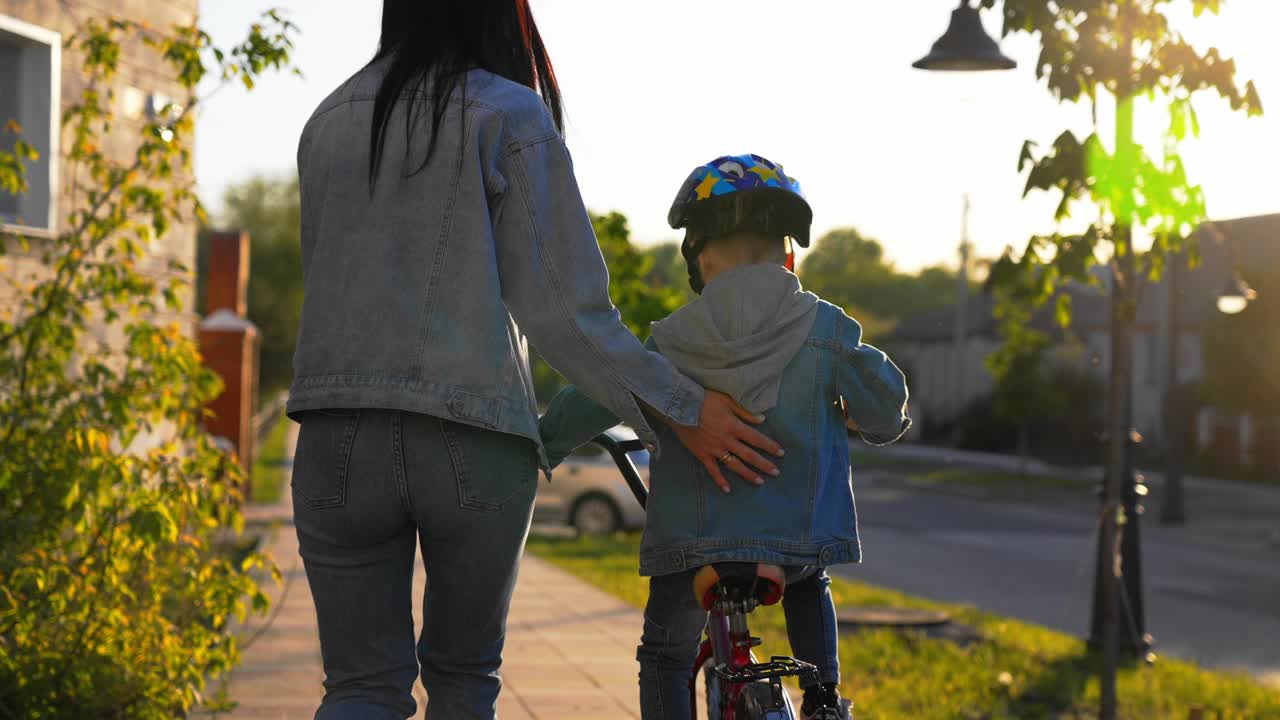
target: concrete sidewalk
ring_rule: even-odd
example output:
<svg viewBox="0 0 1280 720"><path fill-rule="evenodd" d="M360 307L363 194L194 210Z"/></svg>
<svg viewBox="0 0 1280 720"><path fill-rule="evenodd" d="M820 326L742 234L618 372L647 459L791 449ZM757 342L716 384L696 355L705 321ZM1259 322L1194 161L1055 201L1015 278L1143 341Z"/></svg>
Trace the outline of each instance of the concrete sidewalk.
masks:
<svg viewBox="0 0 1280 720"><path fill-rule="evenodd" d="M502 672L505 683L498 704L498 716L504 720L594 718L639 718L636 649L642 628L642 612L532 556L524 558L510 616ZM227 685L228 695L240 704L234 711L215 716L227 720L310 720L321 699L323 676L314 607L298 552L296 536L291 521L290 493L286 490L283 504L270 508L255 508L247 514L249 522L268 525L266 547L285 577L282 585L268 588L274 605L268 618L256 618L238 633L249 645ZM415 577L414 627L421 627L421 597L426 580L420 562ZM419 682L414 689L420 718L427 698Z"/></svg>

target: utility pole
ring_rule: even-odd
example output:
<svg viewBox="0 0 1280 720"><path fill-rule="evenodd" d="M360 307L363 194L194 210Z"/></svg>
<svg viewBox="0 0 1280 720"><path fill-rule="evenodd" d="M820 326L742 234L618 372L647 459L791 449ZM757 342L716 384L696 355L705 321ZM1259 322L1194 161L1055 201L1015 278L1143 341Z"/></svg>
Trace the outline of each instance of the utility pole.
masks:
<svg viewBox="0 0 1280 720"><path fill-rule="evenodd" d="M963 198L961 240L959 248L959 265L957 276L955 325L954 330L952 371L954 380L952 384L953 410L953 417L958 418L964 404L965 372L965 350L967 330L967 309L969 273L971 247L969 231L970 198L967 192Z"/></svg>
<svg viewBox="0 0 1280 720"><path fill-rule="evenodd" d="M1179 272L1183 254L1171 252L1167 268L1169 273L1167 359L1166 372L1167 376L1164 403L1164 413L1166 425L1166 457L1165 478L1162 492L1160 522L1167 525L1182 524L1186 522L1185 502L1183 482L1183 466L1186 437L1185 425L1186 421L1183 393L1180 386L1179 347Z"/></svg>

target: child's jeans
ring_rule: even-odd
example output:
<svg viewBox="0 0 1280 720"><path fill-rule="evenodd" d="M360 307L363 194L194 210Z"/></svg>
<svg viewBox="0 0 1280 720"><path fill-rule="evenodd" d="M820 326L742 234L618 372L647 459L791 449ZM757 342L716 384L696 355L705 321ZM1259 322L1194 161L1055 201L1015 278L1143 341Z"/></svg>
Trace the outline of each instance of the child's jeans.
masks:
<svg viewBox="0 0 1280 720"><path fill-rule="evenodd" d="M646 720L685 720L691 717L689 682L708 615L696 601L692 583L695 569L684 572L651 577L641 645L638 650L641 715ZM792 651L796 658L816 665L819 670L819 680L824 683L839 683L836 616L829 588L830 580L824 569L817 569L786 586L782 602Z"/></svg>

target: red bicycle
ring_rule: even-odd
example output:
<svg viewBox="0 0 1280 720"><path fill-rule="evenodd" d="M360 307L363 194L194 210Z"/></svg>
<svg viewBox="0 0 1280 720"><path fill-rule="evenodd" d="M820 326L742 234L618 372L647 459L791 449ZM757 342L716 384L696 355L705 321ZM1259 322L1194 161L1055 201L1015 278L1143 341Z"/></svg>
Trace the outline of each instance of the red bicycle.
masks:
<svg viewBox="0 0 1280 720"><path fill-rule="evenodd" d="M748 630L747 615L757 607L780 602L787 578L782 567L762 563L726 562L704 566L696 572L692 590L709 613L705 636L689 677L691 705L696 719L696 678L700 672L705 679L708 720L796 720L800 717L781 682L786 676L817 682L817 666L786 656L774 656L764 662L759 662L752 651L762 643ZM610 454L642 507L646 506L648 490L627 453L643 450L640 440L621 441L603 433L593 440Z"/></svg>

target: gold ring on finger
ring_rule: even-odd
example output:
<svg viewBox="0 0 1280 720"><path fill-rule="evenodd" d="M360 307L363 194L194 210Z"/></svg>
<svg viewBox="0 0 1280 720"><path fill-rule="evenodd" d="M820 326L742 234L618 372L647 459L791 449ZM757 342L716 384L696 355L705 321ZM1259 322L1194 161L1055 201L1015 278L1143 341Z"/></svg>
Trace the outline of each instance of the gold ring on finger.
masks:
<svg viewBox="0 0 1280 720"><path fill-rule="evenodd" d="M721 464L727 465L733 460L735 456L731 452L727 452L720 459Z"/></svg>

